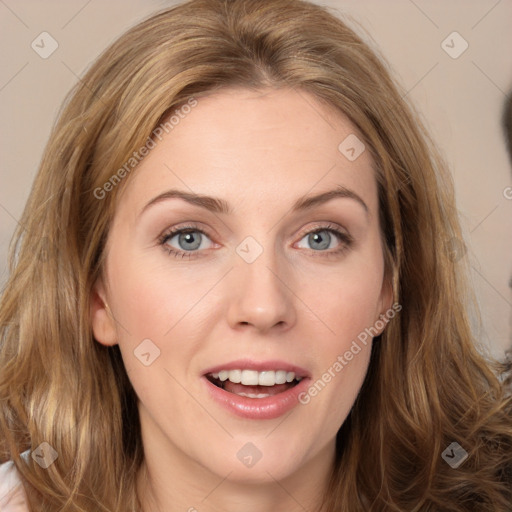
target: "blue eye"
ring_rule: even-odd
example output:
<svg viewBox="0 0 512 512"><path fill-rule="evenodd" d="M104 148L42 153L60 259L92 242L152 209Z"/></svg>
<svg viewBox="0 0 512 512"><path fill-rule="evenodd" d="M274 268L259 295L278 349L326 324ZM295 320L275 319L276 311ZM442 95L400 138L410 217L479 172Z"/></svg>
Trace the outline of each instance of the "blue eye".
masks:
<svg viewBox="0 0 512 512"><path fill-rule="evenodd" d="M164 249L175 257L188 258L192 257L197 250L201 247L204 238L208 235L202 230L193 226L188 226L173 230L172 230L163 235L160 242ZM169 245L169 243L173 238L177 238L178 247L177 249Z"/></svg>
<svg viewBox="0 0 512 512"><path fill-rule="evenodd" d="M203 243L205 238L209 240L208 235L202 230L197 227L191 225L169 230L160 237L159 242L168 253L177 258L190 258L200 256ZM314 256L319 256L330 257L339 255L347 250L353 242L352 237L347 233L341 231L333 225L329 225L319 227L307 233L301 240L306 239ZM335 238L340 244L332 250L331 244ZM176 237L178 247L170 244L170 241Z"/></svg>
<svg viewBox="0 0 512 512"><path fill-rule="evenodd" d="M341 230L336 226L332 224L329 224L324 226L319 226L306 234L299 243L303 240L306 239L313 257L333 258L339 258L352 246L354 239L346 232ZM333 240L333 236L339 242L338 246L333 249L330 244ZM325 250L330 248L333 250Z"/></svg>
<svg viewBox="0 0 512 512"><path fill-rule="evenodd" d="M339 243L341 238L342 233L336 230L323 228L318 230L313 231L307 234L302 240L306 239L311 248L315 251L323 251L330 248L331 242L335 239L337 239ZM342 241L346 243L348 241L344 239Z"/></svg>

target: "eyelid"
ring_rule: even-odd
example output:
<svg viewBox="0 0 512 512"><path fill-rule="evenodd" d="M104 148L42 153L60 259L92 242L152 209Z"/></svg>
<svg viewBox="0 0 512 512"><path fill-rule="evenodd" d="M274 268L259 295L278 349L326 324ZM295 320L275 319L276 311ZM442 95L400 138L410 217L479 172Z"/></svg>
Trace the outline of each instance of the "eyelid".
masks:
<svg viewBox="0 0 512 512"><path fill-rule="evenodd" d="M340 241L342 247L334 250L324 251L316 251L312 250L314 256L333 257L345 252L353 243L354 239L346 229L340 225L329 221L323 222L319 221L315 226L306 228L299 233L299 242L307 235L324 230L333 233L336 238ZM215 244L212 239L207 230L200 227L193 222L183 225L179 225L166 229L158 238L159 245L163 246L166 251L176 257L189 258L201 257L206 250L194 251L185 251L167 246L167 241L175 236L188 231L196 231L206 236Z"/></svg>
<svg viewBox="0 0 512 512"><path fill-rule="evenodd" d="M309 250L311 256L315 257L332 258L341 257L345 252L351 248L355 241L351 234L345 228L338 224L332 222L326 221L327 223L320 222L315 226L308 228L299 235L299 242L305 237L311 234L318 232L326 231L333 234L337 238L340 243L340 246L334 249L323 251L316 251L312 249Z"/></svg>
<svg viewBox="0 0 512 512"><path fill-rule="evenodd" d="M199 251L184 251L168 245L167 241L172 238L187 231L198 232L206 236L211 240L211 238L206 229L201 228L193 223L188 223L185 225L179 225L166 229L158 238L158 245L170 255L176 258L189 259L193 259L203 257L205 250Z"/></svg>
<svg viewBox="0 0 512 512"><path fill-rule="evenodd" d="M201 233L211 239L212 238L206 229L199 226L193 223L188 223L185 225L181 225L173 226L172 228L168 228L161 233L158 237L158 241L162 244L166 240L184 232L191 231L196 231Z"/></svg>
<svg viewBox="0 0 512 512"><path fill-rule="evenodd" d="M326 221L325 220L323 224L322 221L318 221L318 223L312 227L310 226L301 231L299 235L302 238L307 235L314 232L322 230L333 231L339 232L339 233L344 235L353 242L353 239L347 229L340 225L330 221Z"/></svg>

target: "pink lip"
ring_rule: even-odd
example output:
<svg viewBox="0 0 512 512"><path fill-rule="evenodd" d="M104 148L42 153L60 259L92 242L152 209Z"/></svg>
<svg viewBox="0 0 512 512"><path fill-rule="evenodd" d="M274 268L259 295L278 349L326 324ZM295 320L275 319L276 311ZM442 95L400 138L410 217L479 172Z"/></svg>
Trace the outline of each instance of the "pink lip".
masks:
<svg viewBox="0 0 512 512"><path fill-rule="evenodd" d="M230 412L242 418L261 420L277 418L285 414L301 403L297 397L308 389L310 381L310 375L305 369L279 361L256 362L247 360L239 360L210 368L204 372L202 379L212 399L218 403ZM216 373L222 370L232 370L235 369L246 369L259 371L272 370L284 370L292 372L303 379L297 385L279 394L265 398L255 398L243 397L226 391L216 386L206 378L206 374Z"/></svg>
<svg viewBox="0 0 512 512"><path fill-rule="evenodd" d="M310 373L303 368L279 360L263 361L259 362L246 359L242 359L215 366L204 371L203 375L220 372L222 370L234 370L238 369L243 370L254 370L259 372L266 371L272 371L282 370L295 373L297 377L301 377L303 378L310 377Z"/></svg>

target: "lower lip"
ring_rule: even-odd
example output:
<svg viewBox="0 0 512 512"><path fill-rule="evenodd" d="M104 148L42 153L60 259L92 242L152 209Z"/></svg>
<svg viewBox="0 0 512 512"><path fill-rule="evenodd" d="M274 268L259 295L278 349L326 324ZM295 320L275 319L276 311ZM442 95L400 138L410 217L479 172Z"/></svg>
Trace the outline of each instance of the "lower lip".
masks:
<svg viewBox="0 0 512 512"><path fill-rule="evenodd" d="M298 398L301 393L306 391L308 387L309 378L303 378L298 384L284 392L264 398L255 398L243 397L236 394L225 391L212 383L205 377L203 377L211 397L230 412L243 418L260 420L277 418L285 414L301 403Z"/></svg>

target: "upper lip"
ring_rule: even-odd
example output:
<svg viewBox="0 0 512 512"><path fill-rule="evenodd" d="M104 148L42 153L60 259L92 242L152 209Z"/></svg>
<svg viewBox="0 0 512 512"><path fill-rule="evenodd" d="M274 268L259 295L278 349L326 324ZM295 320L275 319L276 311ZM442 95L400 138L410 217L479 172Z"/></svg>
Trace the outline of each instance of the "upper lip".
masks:
<svg viewBox="0 0 512 512"><path fill-rule="evenodd" d="M283 370L289 372L294 372L297 377L303 378L310 377L310 372L299 366L278 360L257 361L246 359L240 359L220 364L219 364L204 371L203 374L206 375L213 373L217 373L223 370L252 370L260 372L267 371L274 371Z"/></svg>

